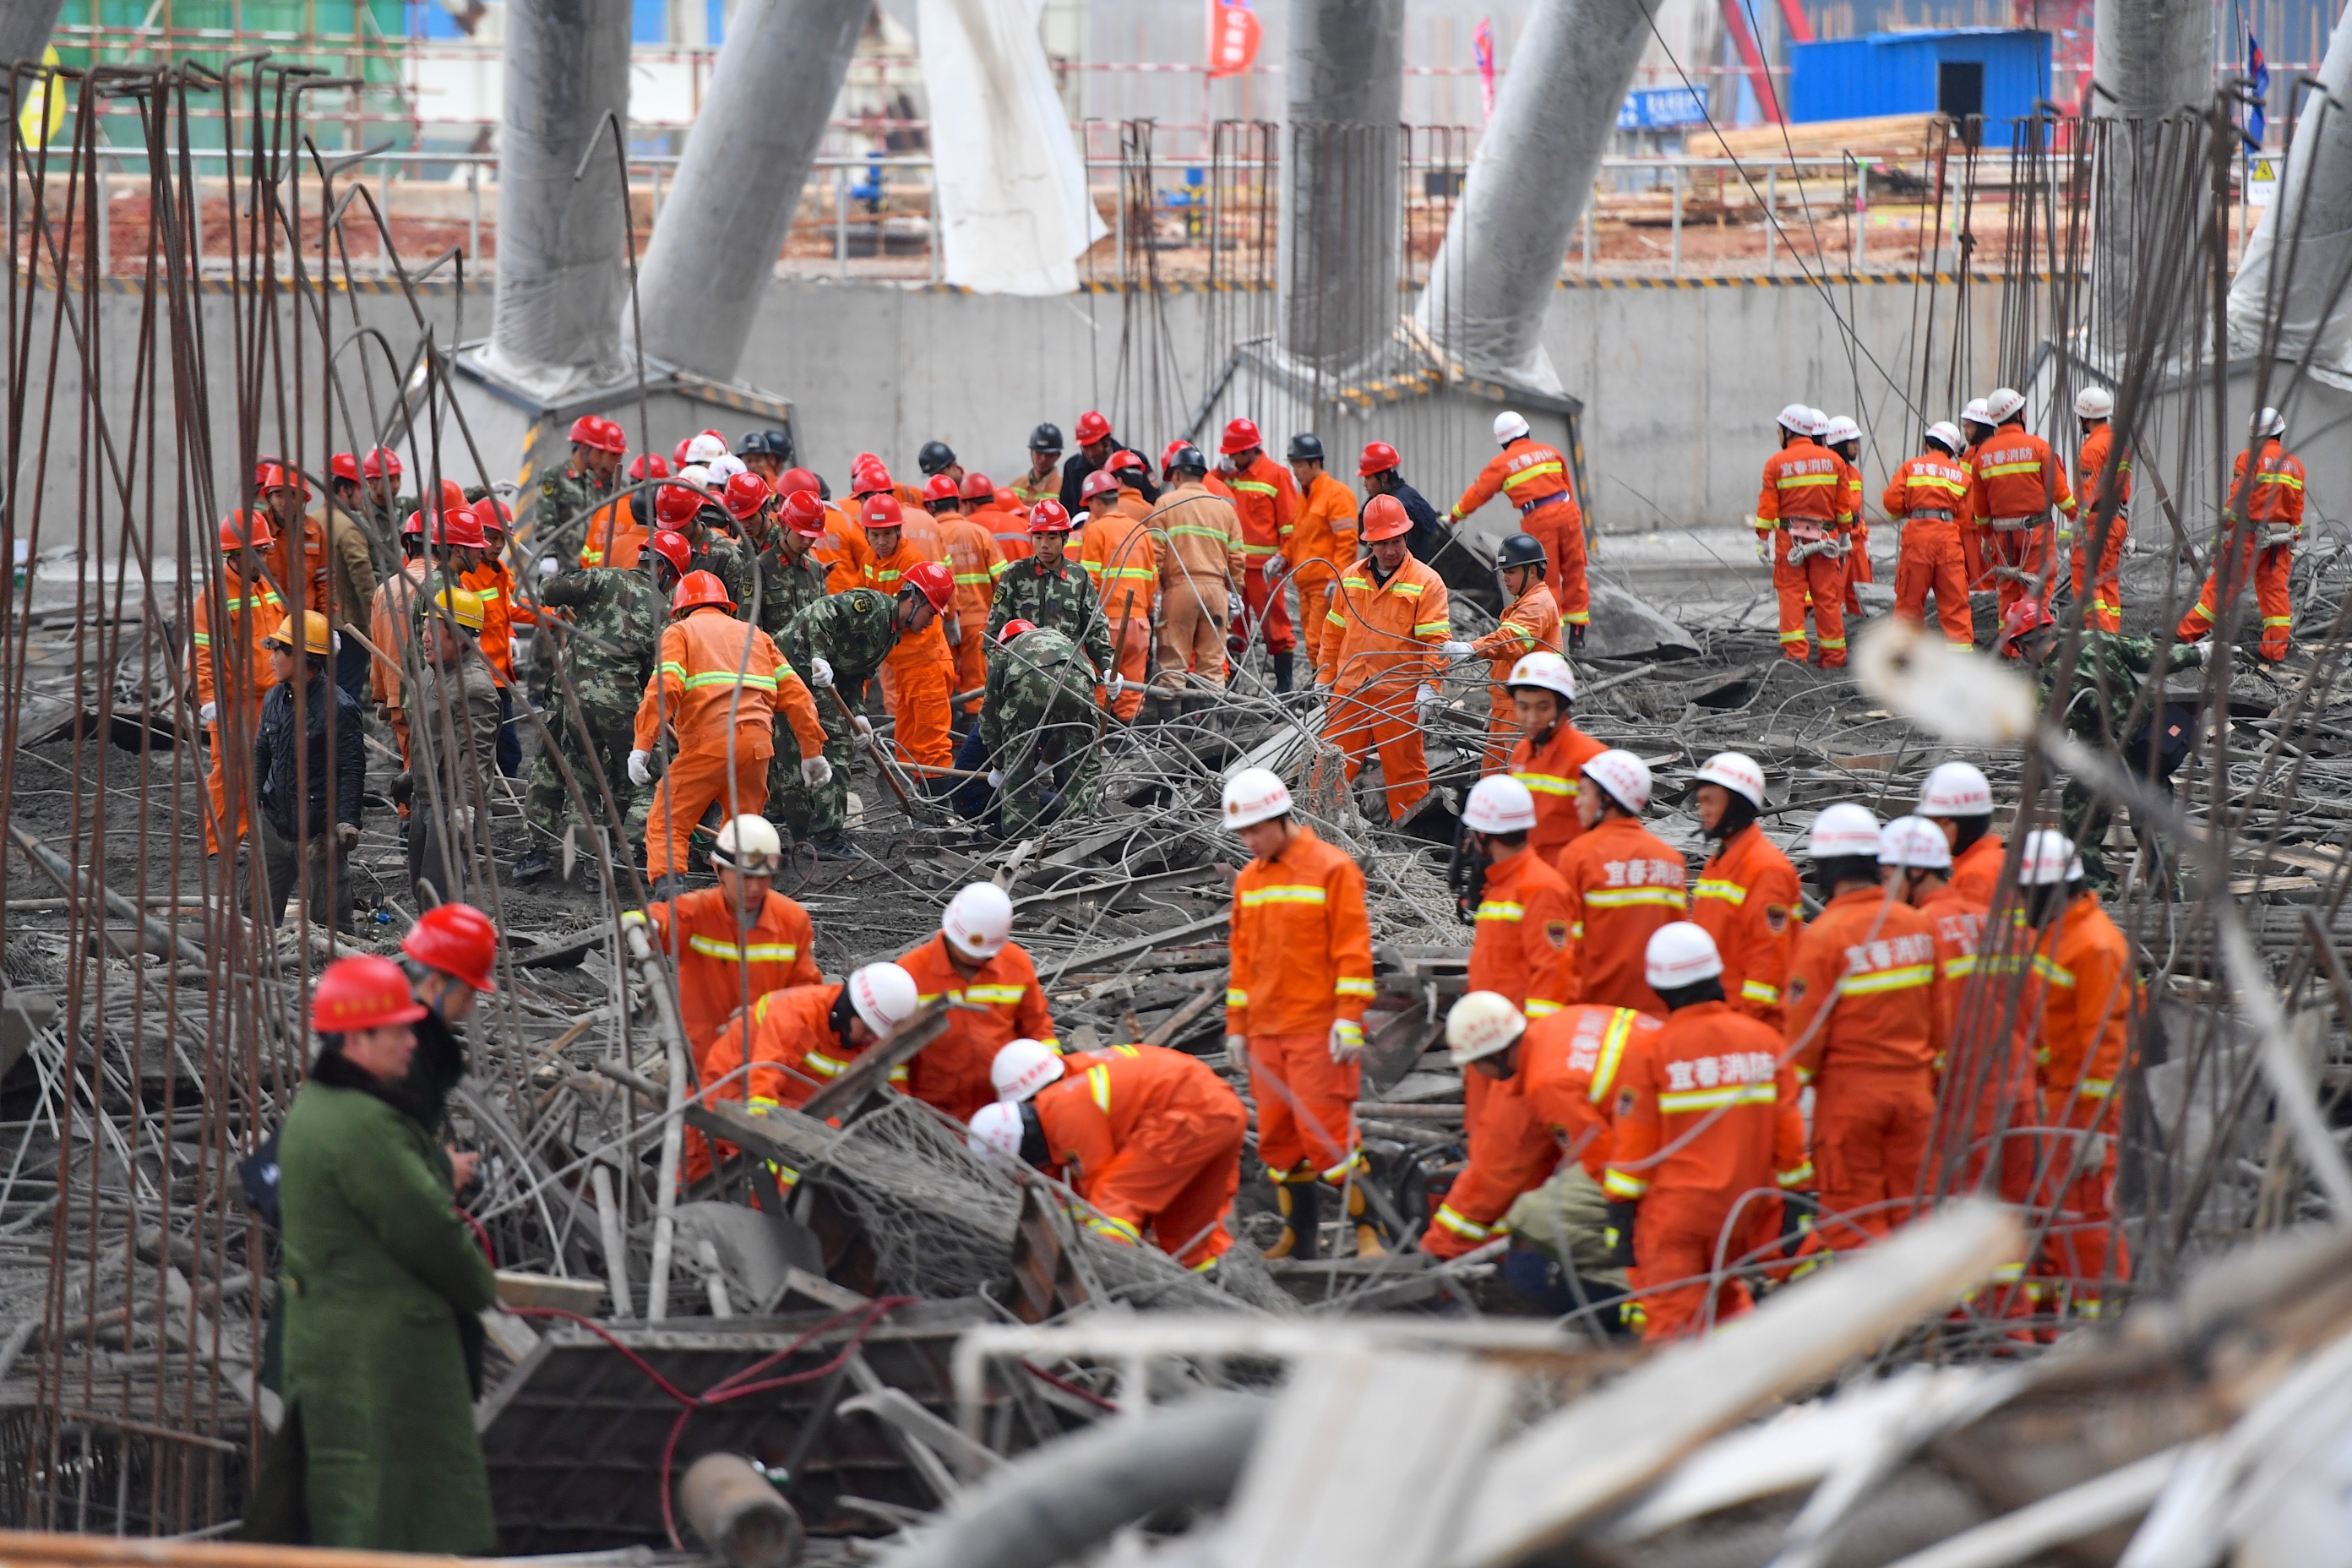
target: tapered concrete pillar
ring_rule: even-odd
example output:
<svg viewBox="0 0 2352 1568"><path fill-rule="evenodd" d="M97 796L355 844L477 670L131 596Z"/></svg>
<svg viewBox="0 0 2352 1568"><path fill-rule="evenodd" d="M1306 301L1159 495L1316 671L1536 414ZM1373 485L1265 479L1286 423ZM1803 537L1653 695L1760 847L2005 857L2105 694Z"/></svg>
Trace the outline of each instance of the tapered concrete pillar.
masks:
<svg viewBox="0 0 2352 1568"><path fill-rule="evenodd" d="M60 13L62 0L8 0L0 5L0 67L19 61L37 64L54 32Z"/></svg>
<svg viewBox="0 0 2352 1568"><path fill-rule="evenodd" d="M2336 26L2318 73L2318 89L2305 96L2278 194L2263 211L2231 288L2227 310L2232 353L2258 353L2272 338L2266 327L2273 315L2280 319L2274 350L2281 360L2296 361L2318 340L2312 362L2315 374L2340 387L2352 387L2352 288L2338 287L2352 260L2352 110L2334 106L2352 103L2352 9Z"/></svg>
<svg viewBox="0 0 2352 1568"><path fill-rule="evenodd" d="M1283 224L1280 232L1283 348L1294 361L1333 374L1363 365L1392 334L1398 323L1403 47L1403 0L1297 0L1288 16Z"/></svg>
<svg viewBox="0 0 2352 1568"><path fill-rule="evenodd" d="M2108 364L2118 363L2141 321L2133 307L2137 288L2160 248L2158 231L2179 227L2182 199L2201 201L2206 184L2200 170L2183 183L2184 160L2192 163L2202 133L2184 121L2208 109L2213 91L2213 7L2205 0L2105 0L2097 6L2091 110L2103 140L2098 152L2093 342Z"/></svg>

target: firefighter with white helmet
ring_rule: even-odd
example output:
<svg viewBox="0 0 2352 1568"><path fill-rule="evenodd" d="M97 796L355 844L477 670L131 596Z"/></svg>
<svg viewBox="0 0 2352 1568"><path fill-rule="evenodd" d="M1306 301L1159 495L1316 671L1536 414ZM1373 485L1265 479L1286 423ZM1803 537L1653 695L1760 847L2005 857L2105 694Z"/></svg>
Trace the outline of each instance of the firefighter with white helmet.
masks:
<svg viewBox="0 0 2352 1568"><path fill-rule="evenodd" d="M1974 633L1969 584L1971 574L1968 553L1969 473L1959 432L1948 423L1937 422L1926 430L1924 449L1896 468L1882 496L1882 508L1900 527L1895 591L1895 615L1916 625L1923 623L1927 599L1932 594L1945 642L1956 650L1973 647Z"/></svg>
<svg viewBox="0 0 2352 1568"><path fill-rule="evenodd" d="M2115 634L2122 631L2119 563L2127 542L2132 480L2132 455L2127 447L2117 453L2111 419L2116 399L2105 387L2086 386L2076 396L2074 407L2081 437L2076 463L2076 489L2083 500L2079 524L2069 542L2072 591L2076 605L2086 610L2088 627ZM2096 574L2089 572L2088 552L2095 543L2100 547ZM2115 471L2111 481L2107 471L2112 462Z"/></svg>
<svg viewBox="0 0 2352 1568"><path fill-rule="evenodd" d="M1559 868L1568 889L1570 969L1569 1001L1629 1007L1656 1015L1660 1000L1643 976L1647 940L1662 925L1684 918L1687 899L1687 873L1683 856L1644 827L1642 819L1651 803L1652 777L1646 763L1627 750L1607 750L1582 763L1578 809L1586 829L1559 857Z"/></svg>
<svg viewBox="0 0 2352 1568"><path fill-rule="evenodd" d="M962 1122L998 1095L991 1076L997 1053L1013 1039L1028 1038L1059 1050L1046 997L1029 953L1012 939L1013 913L1009 895L992 880L968 884L946 905L939 935L898 960L915 981L923 1005L944 999L950 1004L949 1028L913 1062L909 1092Z"/></svg>
<svg viewBox="0 0 2352 1568"><path fill-rule="evenodd" d="M1513 667L1506 683L1520 733L1507 763L1507 774L1526 786L1534 797L1538 821L1529 841L1538 856L1550 864L1584 830L1576 806L1582 764L1607 748L1601 742L1578 729L1571 719L1576 689L1574 671L1566 658L1556 652L1541 650L1526 655Z"/></svg>
<svg viewBox="0 0 2352 1568"><path fill-rule="evenodd" d="M1723 986L1729 1006L1778 1028L1782 1021L1782 995L1803 921L1801 885L1790 858L1765 836L1759 820L1766 805L1766 782L1761 767L1742 752L1726 752L1712 756L1695 773L1695 809L1702 834L1717 845L1691 889L1689 918L1713 939L1724 967Z"/></svg>
<svg viewBox="0 0 2352 1568"><path fill-rule="evenodd" d="M1759 558L1770 561L1779 608L1779 633L1782 658L1804 663L1817 641L1822 668L1843 668L1847 658L1844 616L1847 469L1844 461L1819 442L1827 422L1815 409L1793 404L1783 409L1778 421L1780 447L1765 461L1753 526L1758 530ZM1809 643L1806 620L1810 612L1815 637Z"/></svg>

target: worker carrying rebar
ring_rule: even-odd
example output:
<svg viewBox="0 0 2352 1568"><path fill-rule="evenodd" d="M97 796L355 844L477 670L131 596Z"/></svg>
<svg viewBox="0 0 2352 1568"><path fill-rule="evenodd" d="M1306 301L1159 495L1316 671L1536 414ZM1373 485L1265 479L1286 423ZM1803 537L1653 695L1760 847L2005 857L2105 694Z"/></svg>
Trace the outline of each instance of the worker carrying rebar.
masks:
<svg viewBox="0 0 2352 1568"><path fill-rule="evenodd" d="M320 1047L278 1138L285 1409L247 1517L247 1537L323 1547L464 1554L494 1554L499 1545L473 1410L478 1350L469 1352L467 1325L496 1300L491 1268L467 1223L453 1206L450 1179L428 1129L402 1110L396 1092L417 1048L413 1025L425 1015L397 964L373 954L341 958L323 971L312 996L310 1024Z"/></svg>
<svg viewBox="0 0 2352 1568"><path fill-rule="evenodd" d="M1366 504L1361 527L1369 554L1344 573L1327 617L1338 638L1326 640L1316 689L1329 699L1324 736L1342 754L1346 784L1353 786L1369 755L1377 750L1381 763L1383 794L1390 822L1401 826L1421 816L1432 799L1424 743L1424 731L1441 707L1444 664L1437 649L1452 638L1447 587L1433 569L1410 555L1406 541L1411 521L1394 497L1380 496ZM1451 838L1451 820L1438 842Z"/></svg>
<svg viewBox="0 0 2352 1568"><path fill-rule="evenodd" d="M1507 759L1508 774L1527 787L1534 798L1538 820L1529 843L1539 858L1557 865L1560 852L1584 830L1577 805L1583 763L1609 748L1575 726L1572 715L1576 687L1572 667L1557 652L1537 651L1516 661L1505 682L1519 733Z"/></svg>
<svg viewBox="0 0 2352 1568"><path fill-rule="evenodd" d="M1496 630L1473 641L1448 640L1439 650L1447 658L1479 658L1490 660L1489 716L1486 744L1481 763L1482 773L1491 774L1506 766L1519 729L1509 677L1521 659L1538 651L1560 652L1560 616L1545 580L1545 547L1530 534L1516 533L1505 539L1496 551L1495 564L1507 603Z"/></svg>
<svg viewBox="0 0 2352 1568"><path fill-rule="evenodd" d="M1240 1159L1249 1119L1238 1095L1207 1064L1190 1053L1148 1044L1120 1045L1071 1062L1035 1040L1015 1039L1000 1050L992 1073L1002 1097L970 1118L971 1147L1057 1173L1092 1210L1082 1221L1097 1236L1118 1245L1153 1244L1190 1269L1206 1273L1234 1244L1223 1220L1238 1189Z"/></svg>
<svg viewBox="0 0 2352 1568"><path fill-rule="evenodd" d="M2133 460L2128 447L2118 451L2111 421L2116 399L2107 388L2089 385L2077 394L2074 404L2081 437L2076 468L2076 489L2081 507L2078 525L2070 531L2061 529L2060 542L2068 545L2072 595L2089 628L2116 634L2123 630L2119 563L2128 544ZM2096 570L2093 573L2088 553L2095 543L2099 548ZM2104 539L2092 538L2104 529Z"/></svg>
<svg viewBox="0 0 2352 1568"><path fill-rule="evenodd" d="M263 697L278 679L265 644L286 618L285 604L266 576L263 554L274 539L266 517L258 511L231 511L219 525L220 568L194 598L190 619L190 680L211 754L206 785L210 806L203 821L207 856L242 840L246 833L253 739Z"/></svg>
<svg viewBox="0 0 2352 1568"><path fill-rule="evenodd" d="M1646 1342L1700 1333L1752 1304L1747 1286L1732 1269L1775 1244L1783 1228L1780 1192L1801 1189L1812 1180L1795 1073L1781 1059L1781 1039L1769 1026L1729 1008L1723 993L1720 959L1706 931L1689 921L1660 927L1645 952L1645 978L1665 1006L1665 1025L1623 1068L1604 1186L1612 1204L1611 1227L1630 1244L1631 1272Z"/></svg>
<svg viewBox="0 0 2352 1568"><path fill-rule="evenodd" d="M623 922L646 924L655 945L667 954L677 978L679 1019L689 1048L699 1055L730 1017L770 991L817 984L823 977L814 957L811 918L798 902L773 889L772 879L783 866L781 837L764 816L738 815L719 828L709 858L717 885L676 895L624 913Z"/></svg>
<svg viewBox="0 0 2352 1568"><path fill-rule="evenodd" d="M952 616L958 630L951 682L954 693L976 692L984 685L991 647L986 629L996 580L1005 562L990 528L969 518L959 483L943 473L932 477L926 485L926 507L938 527L953 580ZM951 717L951 722L977 716L979 698L971 697Z"/></svg>
<svg viewBox="0 0 2352 1568"><path fill-rule="evenodd" d="M1653 780L1647 764L1632 752L1612 748L1583 763L1577 807L1585 830L1559 855L1557 865L1566 887L1570 933L1568 1000L1628 1007L1657 1016L1664 1009L1646 980L1645 954L1651 936L1663 925L1684 919L1688 899L1686 865L1682 856L1642 825L1651 801Z"/></svg>
<svg viewBox="0 0 2352 1568"><path fill-rule="evenodd" d="M1160 623L1150 718L1172 719L1181 706L1208 707L1226 684L1226 627L1246 569L1241 524L1233 504L1209 489L1208 461L1196 447L1183 441L1170 447L1165 465L1171 484L1150 517L1160 584Z"/></svg>
<svg viewBox="0 0 2352 1568"><path fill-rule="evenodd" d="M405 798L412 806L406 870L419 907L466 896L488 879L489 809L498 794L497 748L501 714L498 680L477 644L485 617L481 602L472 591L454 584L439 587L430 600L421 602L420 667L410 693L409 721L420 763L395 782L394 798Z"/></svg>
<svg viewBox="0 0 2352 1568"><path fill-rule="evenodd" d="M1847 661L1843 556L1850 544L1840 519L1846 501L1843 460L1817 442L1824 427L1809 406L1791 403L1778 416L1780 447L1765 462L1755 516L1750 520L1758 533L1759 557L1770 562L1779 611L1779 637L1783 659L1806 663L1817 642L1822 669L1843 668ZM1813 639L1806 635L1810 613Z"/></svg>
<svg viewBox="0 0 2352 1568"><path fill-rule="evenodd" d="M2189 641L2209 637L2227 607L2235 605L2251 577L2262 626L2257 657L2275 665L2290 652L2293 620L2290 578L2294 551L2301 543L2306 499L2305 466L2283 447L2285 418L2276 408L2265 407L2252 420L2252 444L2233 460L2231 501L2199 599L2179 622L2175 638Z"/></svg>
<svg viewBox="0 0 2352 1568"><path fill-rule="evenodd" d="M1384 1251L1358 1178L1368 1173L1354 1117L1364 1040L1362 1018L1375 992L1363 873L1349 857L1294 818L1291 795L1280 777L1263 768L1242 768L1224 781L1221 818L1252 857L1234 879L1230 929L1231 962L1226 999L1226 1047L1230 1061L1246 1064L1259 1121L1259 1147L1285 1225L1270 1257L1312 1259L1318 1247L1322 1193L1343 1188L1346 1219L1355 1222L1358 1255L1376 1256Z"/></svg>
<svg viewBox="0 0 2352 1568"><path fill-rule="evenodd" d="M1135 720L1144 700L1153 635L1153 598L1160 574L1150 522L1150 510L1136 483L1145 476L1140 457L1123 451L1113 458L1114 467L1088 479L1088 489L1106 478L1112 480L1110 492L1093 497L1080 539L1081 560L1095 585L1115 663L1103 670L1106 700L1113 715L1126 722Z"/></svg>
<svg viewBox="0 0 2352 1568"><path fill-rule="evenodd" d="M999 793L1002 836L1016 839L1078 807L1083 810L1100 767L1103 714L1095 700L1097 674L1078 646L1062 632L1015 620L1006 624L986 673L978 751L989 760L988 785Z"/></svg>
<svg viewBox="0 0 2352 1568"><path fill-rule="evenodd" d="M1996 429L1978 448L1972 467L1970 514L1984 527L1989 572L1998 580L2000 606L2004 619L2019 601L2031 598L2046 605L2056 572L2053 519L2072 527L2078 506L2067 480L2063 464L2045 440L2023 428L2026 398L2012 388L2001 387L1986 397L1987 414Z"/></svg>
<svg viewBox="0 0 2352 1568"><path fill-rule="evenodd" d="M1722 985L1730 1006L1779 1030L1783 1022L1783 996L1804 919L1801 883L1791 861L1764 833L1758 819L1766 807L1766 782L1761 767L1744 753L1726 751L1711 757L1696 772L1695 811L1702 835L1717 845L1690 891L1688 918L1709 933L1723 964Z"/></svg>
<svg viewBox="0 0 2352 1568"><path fill-rule="evenodd" d="M254 771L260 810L260 874L271 924L282 922L288 900L299 881L303 886L310 921L353 931L349 858L360 840L365 756L362 711L356 700L331 678L333 635L326 615L307 610L285 620L264 638L275 681L262 700L254 746Z"/></svg>
<svg viewBox="0 0 2352 1568"><path fill-rule="evenodd" d="M1568 632L1570 649L1581 650L1591 617L1583 516L1575 496L1568 460L1559 449L1533 439L1528 424L1521 415L1507 410L1496 416L1492 431L1500 448L1446 515L1449 522L1461 523L1499 494L1520 512L1522 532L1539 541L1549 560L1549 584Z"/></svg>
<svg viewBox="0 0 2352 1568"><path fill-rule="evenodd" d="M1268 564L1280 557L1292 531L1299 499L1291 473L1265 454L1263 439L1255 421L1239 416L1228 422L1221 435L1219 476L1232 493L1242 528L1244 568L1241 587L1244 606L1240 621L1233 629L1243 649L1261 640L1271 657L1276 691L1287 692L1294 688L1297 637L1276 579L1269 580Z"/></svg>
<svg viewBox="0 0 2352 1568"><path fill-rule="evenodd" d="M1313 432L1293 435L1287 446L1288 467L1300 494L1290 533L1266 569L1294 585L1298 604L1300 637L1310 670L1319 668L1324 643L1335 634L1328 620L1331 596L1341 573L1358 559L1358 499L1348 486L1327 471L1324 444Z"/></svg>
<svg viewBox="0 0 2352 1568"><path fill-rule="evenodd" d="M951 599L952 579L945 567L925 563L894 597L866 586L830 595L802 610L786 627L781 647L794 668L803 671L817 697L824 738L823 768L804 754L795 787L780 815L795 834L804 835L821 858L862 858L864 854L845 838L847 789L853 742L874 747L872 721L853 708L844 692L861 693L898 644L903 630L926 626Z"/></svg>
<svg viewBox="0 0 2352 1568"><path fill-rule="evenodd" d="M1013 1038L1032 1038L1058 1052L1059 1047L1045 992L1028 952L1012 938L1013 913L1010 897L995 882L983 880L962 888L943 910L940 934L897 961L915 979L922 1005L944 999L950 1005L948 1028L913 1060L910 1093L962 1123L996 1097L990 1075L997 1053Z"/></svg>
<svg viewBox="0 0 2352 1568"><path fill-rule="evenodd" d="M1958 430L1940 420L1925 431L1926 449L1897 468L1882 495L1882 508L1900 527L1895 588L1896 617L1923 626L1927 601L1932 594L1939 627L1948 647L1965 650L1974 647L1974 632L1969 585L1970 575L1962 535L1969 523L1969 472L1961 455L1963 445Z"/></svg>

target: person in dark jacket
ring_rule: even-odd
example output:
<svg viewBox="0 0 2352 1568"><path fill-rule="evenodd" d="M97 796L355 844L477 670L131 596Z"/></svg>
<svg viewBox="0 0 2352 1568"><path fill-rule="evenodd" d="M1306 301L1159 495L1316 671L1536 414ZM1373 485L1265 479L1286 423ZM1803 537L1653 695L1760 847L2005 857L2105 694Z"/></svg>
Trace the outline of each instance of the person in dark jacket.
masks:
<svg viewBox="0 0 2352 1568"><path fill-rule="evenodd" d="M296 651L294 616L264 639L278 680L264 698L255 738L255 772L260 799L262 866L268 909L273 924L280 921L299 877L304 881L310 919L351 931L352 904L348 858L359 838L365 763L361 709L355 698L332 679L332 642L327 616L314 610L300 614L302 649ZM297 675L300 689L298 740Z"/></svg>
<svg viewBox="0 0 2352 1568"><path fill-rule="evenodd" d="M1083 485L1088 476L1106 466L1117 452L1134 449L1113 435L1109 420L1098 411L1089 411L1081 416L1075 429L1079 448L1064 462L1060 500L1066 513L1075 518L1084 511ZM1141 489L1146 502L1157 502L1159 490L1147 479Z"/></svg>
<svg viewBox="0 0 2352 1568"><path fill-rule="evenodd" d="M1400 467L1363 475L1365 488L1370 495L1386 494L1395 497L1403 506L1412 527L1407 536L1408 550L1415 559L1430 564L1452 538L1436 509L1416 489L1402 479Z"/></svg>

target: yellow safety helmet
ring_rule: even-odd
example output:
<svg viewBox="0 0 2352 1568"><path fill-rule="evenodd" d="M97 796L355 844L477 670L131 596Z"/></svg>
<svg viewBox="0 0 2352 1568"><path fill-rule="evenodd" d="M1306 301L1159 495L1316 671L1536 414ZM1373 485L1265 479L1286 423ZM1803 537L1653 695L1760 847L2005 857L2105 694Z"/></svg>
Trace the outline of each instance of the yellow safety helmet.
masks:
<svg viewBox="0 0 2352 1568"><path fill-rule="evenodd" d="M303 648L310 655L326 657L333 651L331 632L328 617L320 612L306 610L301 613ZM290 649L294 645L293 619L289 617L264 638L265 645L274 645Z"/></svg>
<svg viewBox="0 0 2352 1568"><path fill-rule="evenodd" d="M461 586L445 586L434 598L435 606L446 612L461 628L478 634L483 627L485 616L482 600L478 594Z"/></svg>

